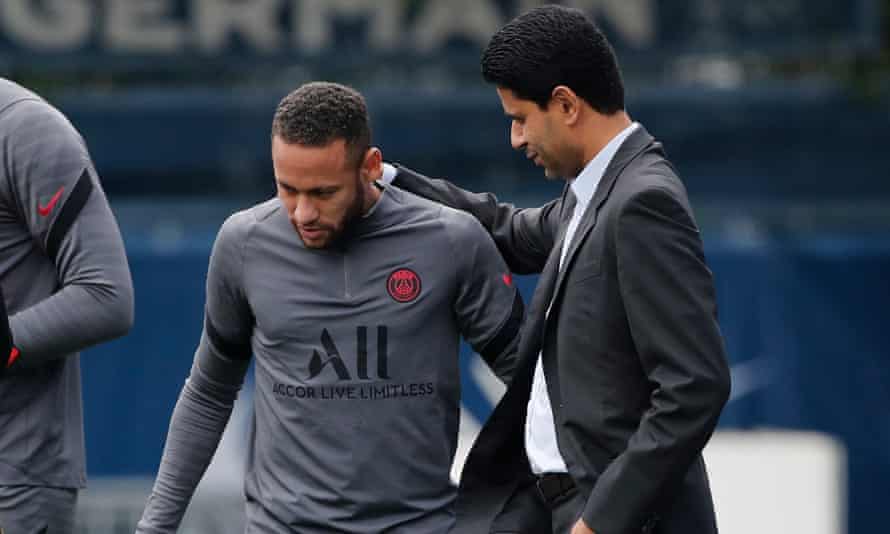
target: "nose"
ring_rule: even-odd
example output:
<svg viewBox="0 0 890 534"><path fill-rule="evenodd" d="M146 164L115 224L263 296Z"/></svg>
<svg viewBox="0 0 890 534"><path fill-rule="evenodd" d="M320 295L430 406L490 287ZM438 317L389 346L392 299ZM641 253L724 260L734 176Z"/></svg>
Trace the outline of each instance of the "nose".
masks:
<svg viewBox="0 0 890 534"><path fill-rule="evenodd" d="M298 195L294 212L294 218L298 225L305 225L314 223L318 218L319 212L312 201L308 196L299 196Z"/></svg>
<svg viewBox="0 0 890 534"><path fill-rule="evenodd" d="M526 142L524 138L524 130L522 124L514 120L511 124L511 129L510 136L511 146L516 150L521 150L525 147Z"/></svg>

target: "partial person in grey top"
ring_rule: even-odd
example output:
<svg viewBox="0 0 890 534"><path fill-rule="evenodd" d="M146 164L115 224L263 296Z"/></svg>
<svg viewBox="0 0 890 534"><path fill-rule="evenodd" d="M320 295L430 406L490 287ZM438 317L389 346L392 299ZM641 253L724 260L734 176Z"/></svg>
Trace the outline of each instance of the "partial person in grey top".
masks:
<svg viewBox="0 0 890 534"><path fill-rule="evenodd" d="M175 408L158 477L136 532L147 534L175 532L195 488L216 448L253 353L256 363L256 388L246 477L247 533L447 533L453 525L455 489L448 476L456 448L460 399L458 348L461 334L505 380L511 374L523 305L493 241L473 217L376 182L382 172L381 151L370 146L370 131L364 99L354 90L332 83L310 83L290 94L279 105L273 122L272 153L279 197L229 217L220 230L210 260L204 330L190 375Z"/></svg>
<svg viewBox="0 0 890 534"><path fill-rule="evenodd" d="M86 484L79 355L80 350L127 333L133 322L133 289L120 232L97 177L83 139L63 115L37 95L10 81L0 78L0 145L3 154L0 169L0 310L0 508L0 527L7 532L34 532L48 525L49 533L66 532L72 518L39 517L46 506L30 506L24 501L47 498L34 488L68 488L71 495Z"/></svg>

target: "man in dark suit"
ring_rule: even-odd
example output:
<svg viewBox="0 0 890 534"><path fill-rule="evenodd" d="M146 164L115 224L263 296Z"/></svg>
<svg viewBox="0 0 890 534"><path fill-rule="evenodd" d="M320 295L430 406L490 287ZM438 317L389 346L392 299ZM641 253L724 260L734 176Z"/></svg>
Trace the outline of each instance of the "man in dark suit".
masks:
<svg viewBox="0 0 890 534"><path fill-rule="evenodd" d="M568 180L561 197L537 209L517 209L488 194L472 194L443 181L428 179L404 168L397 169L393 184L474 214L491 233L514 272L541 274L522 335L518 369L504 396L482 430L466 462L459 493L457 534L504 532L595 534L653 533L664 534L711 534L717 530L702 450L711 435L730 391L730 379L716 310L714 286L684 186L666 158L661 146L625 112L623 83L614 53L605 36L581 11L548 5L517 17L494 35L482 57L483 76L496 86L504 111L511 121L511 143L551 177Z"/></svg>

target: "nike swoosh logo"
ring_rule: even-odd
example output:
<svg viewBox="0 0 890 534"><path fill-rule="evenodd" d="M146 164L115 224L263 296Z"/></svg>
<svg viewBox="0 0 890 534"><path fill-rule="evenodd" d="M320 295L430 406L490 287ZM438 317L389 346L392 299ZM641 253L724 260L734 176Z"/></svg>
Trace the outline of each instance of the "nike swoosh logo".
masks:
<svg viewBox="0 0 890 534"><path fill-rule="evenodd" d="M58 190L44 207L38 204L38 211L41 216L45 217L49 215L61 197L65 186L61 186Z"/></svg>

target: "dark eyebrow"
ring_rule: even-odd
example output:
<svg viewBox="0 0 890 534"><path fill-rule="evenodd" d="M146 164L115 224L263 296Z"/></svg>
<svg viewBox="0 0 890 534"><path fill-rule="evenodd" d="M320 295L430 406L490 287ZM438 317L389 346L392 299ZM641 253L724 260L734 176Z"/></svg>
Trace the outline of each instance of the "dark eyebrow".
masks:
<svg viewBox="0 0 890 534"><path fill-rule="evenodd" d="M338 191L340 187L336 185L330 185L326 186L322 186L310 189L309 192L312 193L318 193L333 192Z"/></svg>

